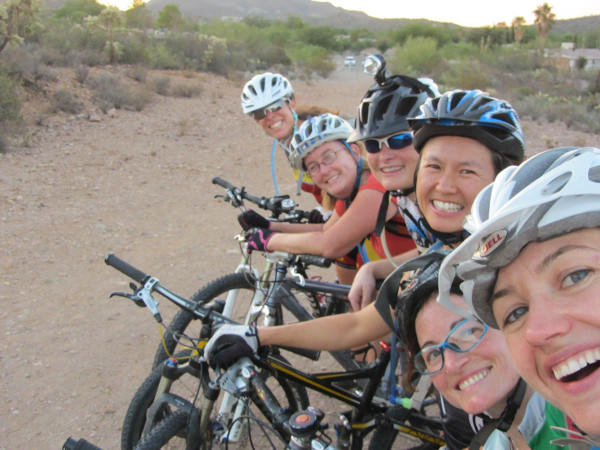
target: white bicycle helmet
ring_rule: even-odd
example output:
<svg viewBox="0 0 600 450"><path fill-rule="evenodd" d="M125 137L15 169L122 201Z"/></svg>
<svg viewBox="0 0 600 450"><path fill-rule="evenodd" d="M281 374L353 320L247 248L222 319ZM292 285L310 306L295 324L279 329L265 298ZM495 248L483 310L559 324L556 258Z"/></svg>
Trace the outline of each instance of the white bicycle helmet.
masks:
<svg viewBox="0 0 600 450"><path fill-rule="evenodd" d="M353 130L350 124L345 120L340 117L330 113L326 113L315 117L311 117L302 124L292 137L289 159L293 167L303 171L303 159L317 147L326 142L337 140L346 141L351 134Z"/></svg>
<svg viewBox="0 0 600 450"><path fill-rule="evenodd" d="M244 114L247 114L270 105L275 102L282 99L291 99L294 95L294 91L291 84L286 78L279 74L275 74L268 72L254 76L251 80L247 82L243 89L241 96L241 103Z"/></svg>
<svg viewBox="0 0 600 450"><path fill-rule="evenodd" d="M444 260L440 272L438 301L446 307L466 317L479 319L492 327L499 328L494 317L490 300L496 282L498 270L513 261L529 242L543 241L581 229L600 226L600 148L570 148L547 150L527 160L517 167L513 166L502 171L494 182L481 191L475 200L464 228L472 234ZM456 275L463 280L461 286L469 311L459 309L449 301L449 290Z"/></svg>

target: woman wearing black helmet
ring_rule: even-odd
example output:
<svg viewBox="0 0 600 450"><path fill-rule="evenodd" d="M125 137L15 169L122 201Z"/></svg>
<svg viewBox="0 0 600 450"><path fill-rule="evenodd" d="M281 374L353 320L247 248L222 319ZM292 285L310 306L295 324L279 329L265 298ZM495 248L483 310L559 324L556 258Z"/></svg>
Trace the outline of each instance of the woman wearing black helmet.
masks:
<svg viewBox="0 0 600 450"><path fill-rule="evenodd" d="M455 90L429 100L421 106L419 115L409 121L413 131L413 145L421 156L415 173L416 199L417 208L400 210L408 217L407 221L417 225L422 234L427 237L426 244L420 248L443 245L454 246L465 238L462 224L477 193L493 180L496 174L506 167L520 162L524 154L524 140L518 116L510 104L478 90L469 91ZM357 274L350 293L350 299L353 305L363 307L373 299L375 292L375 279L385 278L394 268L390 261L383 260L366 264ZM391 180L386 186L389 190L393 185Z"/></svg>

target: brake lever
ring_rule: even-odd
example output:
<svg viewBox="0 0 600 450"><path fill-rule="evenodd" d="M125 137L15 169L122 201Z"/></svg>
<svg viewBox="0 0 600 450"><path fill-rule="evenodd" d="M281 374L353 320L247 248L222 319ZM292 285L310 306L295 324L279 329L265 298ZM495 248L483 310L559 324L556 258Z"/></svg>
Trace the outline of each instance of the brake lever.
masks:
<svg viewBox="0 0 600 450"><path fill-rule="evenodd" d="M136 293L132 294L121 292L112 292L109 296L109 298L116 297L114 296L122 297L126 298L134 302L137 306L141 307L145 307L146 306L144 302L136 296Z"/></svg>

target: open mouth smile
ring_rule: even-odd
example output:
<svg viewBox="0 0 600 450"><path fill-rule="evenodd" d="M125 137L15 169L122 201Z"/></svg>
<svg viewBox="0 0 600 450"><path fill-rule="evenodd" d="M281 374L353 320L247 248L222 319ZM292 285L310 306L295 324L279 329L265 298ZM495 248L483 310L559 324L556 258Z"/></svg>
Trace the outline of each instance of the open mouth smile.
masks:
<svg viewBox="0 0 600 450"><path fill-rule="evenodd" d="M435 208L440 211L448 213L456 213L462 211L465 207L457 203L441 201L437 200L433 200L432 203Z"/></svg>
<svg viewBox="0 0 600 450"><path fill-rule="evenodd" d="M552 369L555 378L559 381L568 383L569 382L578 381L588 376L600 367L600 347L582 352L555 366Z"/></svg>
<svg viewBox="0 0 600 450"><path fill-rule="evenodd" d="M458 389L461 391L477 383L483 379L489 374L491 370L490 368L487 368L470 377L466 380L460 383L459 382Z"/></svg>

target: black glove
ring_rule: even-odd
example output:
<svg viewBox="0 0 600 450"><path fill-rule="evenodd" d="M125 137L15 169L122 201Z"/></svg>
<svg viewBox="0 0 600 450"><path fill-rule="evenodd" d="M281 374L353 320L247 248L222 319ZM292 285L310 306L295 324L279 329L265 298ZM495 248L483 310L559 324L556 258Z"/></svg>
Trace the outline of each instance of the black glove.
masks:
<svg viewBox="0 0 600 450"><path fill-rule="evenodd" d="M313 223L317 224L326 222L325 221L323 215L320 210L316 209L313 209L310 213L308 220L308 223Z"/></svg>
<svg viewBox="0 0 600 450"><path fill-rule="evenodd" d="M248 210L237 216L239 223L246 232L254 228L260 228L269 229L271 222L253 210Z"/></svg>
<svg viewBox="0 0 600 450"><path fill-rule="evenodd" d="M210 366L214 369L218 366L225 369L238 360L243 357L249 357L255 354L260 345L255 325L236 325L226 324L221 326L211 338L204 348L204 355L208 358Z"/></svg>
<svg viewBox="0 0 600 450"><path fill-rule="evenodd" d="M267 249L267 244L269 240L273 235L277 233L276 231L270 231L272 230L258 228L251 232L246 235L247 245L250 252L254 250L270 252Z"/></svg>

